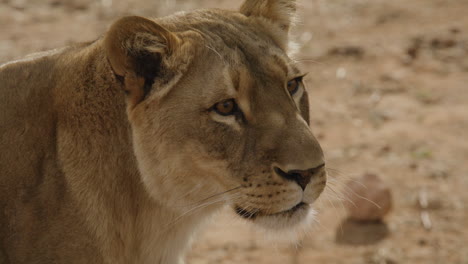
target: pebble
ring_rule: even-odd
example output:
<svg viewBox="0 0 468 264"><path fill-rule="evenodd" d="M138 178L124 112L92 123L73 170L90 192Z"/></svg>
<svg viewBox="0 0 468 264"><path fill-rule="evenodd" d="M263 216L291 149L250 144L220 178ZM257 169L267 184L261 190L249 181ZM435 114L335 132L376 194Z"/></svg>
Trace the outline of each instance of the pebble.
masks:
<svg viewBox="0 0 468 264"><path fill-rule="evenodd" d="M358 221L375 221L382 220L385 215L389 212L392 206L391 190L388 185L375 174L365 174L362 178L349 181L347 185L347 189L346 193L348 201L346 203L349 218Z"/></svg>

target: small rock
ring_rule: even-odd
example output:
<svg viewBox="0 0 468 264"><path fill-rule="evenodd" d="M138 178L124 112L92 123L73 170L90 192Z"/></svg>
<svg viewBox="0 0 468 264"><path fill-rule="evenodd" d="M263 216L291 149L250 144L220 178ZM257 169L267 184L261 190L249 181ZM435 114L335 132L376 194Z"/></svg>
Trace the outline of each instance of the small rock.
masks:
<svg viewBox="0 0 468 264"><path fill-rule="evenodd" d="M347 72L345 68L341 67L339 67L336 72L336 78L339 79L345 79L347 75Z"/></svg>
<svg viewBox="0 0 468 264"><path fill-rule="evenodd" d="M456 27L454 27L449 30L450 32L450 33L454 34L458 34L462 31L458 28Z"/></svg>
<svg viewBox="0 0 468 264"><path fill-rule="evenodd" d="M348 211L349 218L359 221L375 221L382 220L384 216L388 213L392 206L391 192L389 187L375 174L366 174L360 179L350 181L347 185L347 196L348 200L346 204Z"/></svg>
<svg viewBox="0 0 468 264"><path fill-rule="evenodd" d="M369 262L367 263L376 264L395 264L399 263L395 252L391 252L394 250L387 248L380 248L372 255Z"/></svg>
<svg viewBox="0 0 468 264"><path fill-rule="evenodd" d="M418 244L421 246L425 246L429 243L428 242L426 239L422 238L418 240Z"/></svg>
<svg viewBox="0 0 468 264"><path fill-rule="evenodd" d="M454 47L457 43L454 39L435 38L433 38L430 43L431 47L434 49L442 49Z"/></svg>
<svg viewBox="0 0 468 264"><path fill-rule="evenodd" d="M335 56L352 57L360 59L364 56L365 52L363 48L359 46L340 46L338 47L334 47L330 49L329 48L328 55Z"/></svg>
<svg viewBox="0 0 468 264"><path fill-rule="evenodd" d="M75 11L76 10L81 11L89 9L93 2L94 1L88 0L73 0L71 1L67 1L63 3L58 4L60 5L64 5L65 8L71 11ZM57 5L56 3L55 5Z"/></svg>
<svg viewBox="0 0 468 264"><path fill-rule="evenodd" d="M380 154L384 154L388 153L392 151L392 147L390 145L386 144L382 146L379 151Z"/></svg>
<svg viewBox="0 0 468 264"><path fill-rule="evenodd" d="M345 219L339 226L336 231L335 242L339 244L354 245L371 245L379 242L388 237L390 231L386 223L380 221L366 222L361 221L357 221L350 219Z"/></svg>
<svg viewBox="0 0 468 264"><path fill-rule="evenodd" d="M27 5L28 4L26 0L11 0L13 1L9 1L10 6L11 6L16 9L18 10L22 10L26 9Z"/></svg>
<svg viewBox="0 0 468 264"><path fill-rule="evenodd" d="M416 37L412 39L411 43L407 49L406 48L406 53L409 57L412 60L417 59L423 44L423 38L421 37Z"/></svg>

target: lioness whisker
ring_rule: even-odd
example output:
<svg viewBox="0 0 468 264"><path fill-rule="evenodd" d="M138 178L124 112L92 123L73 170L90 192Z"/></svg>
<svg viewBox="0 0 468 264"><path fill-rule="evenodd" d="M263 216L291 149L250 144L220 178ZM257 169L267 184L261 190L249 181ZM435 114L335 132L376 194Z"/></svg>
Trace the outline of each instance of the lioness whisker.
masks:
<svg viewBox="0 0 468 264"><path fill-rule="evenodd" d="M353 204L353 206L356 206L354 202L347 196L341 192L336 191L334 188L333 184L337 182L330 182L330 183L327 187L328 190L332 191L341 202L346 201L347 201Z"/></svg>
<svg viewBox="0 0 468 264"><path fill-rule="evenodd" d="M372 200L362 196L362 195L357 194L355 191L350 188L346 186L344 186L344 187L349 194L354 195L359 198L371 203L372 204L378 208L379 208L380 210L381 206ZM347 195L346 197L345 195L346 199L347 200L351 202Z"/></svg>
<svg viewBox="0 0 468 264"><path fill-rule="evenodd" d="M226 196L222 198L217 200L211 201L197 205L178 216L169 224L167 225L167 229L168 229L178 222L183 218L189 215L194 213L195 211L209 206L220 202L226 202L227 200ZM235 196L231 196L229 200L232 200L238 197ZM240 193L236 193L239 194L238 196L239 198L240 196ZM234 190L229 190L232 191Z"/></svg>
<svg viewBox="0 0 468 264"><path fill-rule="evenodd" d="M238 186L238 187L233 188L223 192L217 193L201 200L191 204L176 206L179 207L186 207L196 205L203 202L216 197L222 195L239 189L243 187L242 186Z"/></svg>
<svg viewBox="0 0 468 264"><path fill-rule="evenodd" d="M324 193L324 196L322 197L326 198L331 207L333 207L336 213L337 211L338 213L338 210L335 205L330 198L329 194Z"/></svg>
<svg viewBox="0 0 468 264"><path fill-rule="evenodd" d="M356 180L357 179L352 178L353 175L355 175L357 174L345 173L339 170L333 168L327 167L327 171L329 172L328 176L330 176L330 179L332 179L331 177L337 176L339 177L343 177L350 181L354 182L366 188L368 187L363 184L363 183ZM334 179L338 179L339 178L335 177ZM345 184L344 182L343 184Z"/></svg>

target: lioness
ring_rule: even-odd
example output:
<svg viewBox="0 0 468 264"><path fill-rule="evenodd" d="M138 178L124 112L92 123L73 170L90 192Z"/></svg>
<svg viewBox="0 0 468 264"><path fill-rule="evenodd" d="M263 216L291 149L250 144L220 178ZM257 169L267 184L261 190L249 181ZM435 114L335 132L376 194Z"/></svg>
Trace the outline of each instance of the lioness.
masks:
<svg viewBox="0 0 468 264"><path fill-rule="evenodd" d="M0 67L0 150L0 257L7 263L183 263L183 254L195 229L208 217L225 205L229 205L242 217L271 229L293 229L310 220L312 210L308 207L320 194L327 183L322 150L308 126L309 114L307 94L302 81L304 75L287 55L290 22L296 8L294 0L247 0L238 12L213 9L195 11L152 20L135 16L122 18L114 23L103 37L93 42L69 47L9 63Z"/></svg>

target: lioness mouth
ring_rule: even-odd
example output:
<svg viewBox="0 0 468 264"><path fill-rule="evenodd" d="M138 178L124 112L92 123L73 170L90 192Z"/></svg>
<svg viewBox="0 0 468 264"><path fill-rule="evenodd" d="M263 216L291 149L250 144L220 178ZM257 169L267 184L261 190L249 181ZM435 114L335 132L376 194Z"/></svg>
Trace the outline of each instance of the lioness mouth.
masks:
<svg viewBox="0 0 468 264"><path fill-rule="evenodd" d="M299 210L308 208L309 204L302 202L301 202L291 208L284 211L279 212L271 214L266 213L262 213L259 209L255 209L251 211L249 211L238 206L236 206L235 210L237 214L243 218L253 220L257 217L262 216L290 216Z"/></svg>

